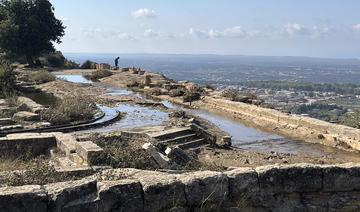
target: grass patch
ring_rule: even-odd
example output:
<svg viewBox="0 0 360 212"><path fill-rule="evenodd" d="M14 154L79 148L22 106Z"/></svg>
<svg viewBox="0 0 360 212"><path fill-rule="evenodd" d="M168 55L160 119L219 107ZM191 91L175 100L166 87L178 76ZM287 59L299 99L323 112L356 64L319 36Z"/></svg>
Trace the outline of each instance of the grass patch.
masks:
<svg viewBox="0 0 360 212"><path fill-rule="evenodd" d="M113 73L111 71L107 70L97 70L95 71L90 74L84 75L85 78L92 81L97 81L102 78L108 77L113 75Z"/></svg>
<svg viewBox="0 0 360 212"><path fill-rule="evenodd" d="M89 139L99 146L104 149L104 150L107 155L107 164L111 165L114 168L129 168L144 169L153 170L157 168L154 164L153 160L149 154L141 147L144 142L141 142L141 139L136 139L136 141L131 139L124 138L119 136L102 136L98 134L93 134Z"/></svg>
<svg viewBox="0 0 360 212"><path fill-rule="evenodd" d="M39 84L54 81L56 80L56 76L48 71L46 70L41 70L37 71L34 71L29 74L29 79L33 81L34 81Z"/></svg>
<svg viewBox="0 0 360 212"><path fill-rule="evenodd" d="M66 95L54 105L48 109L43 111L40 115L42 120L48 121L53 125L67 124L72 123L83 121L91 120L96 113L97 112L97 108L94 102L91 97L83 95L75 94L77 95Z"/></svg>

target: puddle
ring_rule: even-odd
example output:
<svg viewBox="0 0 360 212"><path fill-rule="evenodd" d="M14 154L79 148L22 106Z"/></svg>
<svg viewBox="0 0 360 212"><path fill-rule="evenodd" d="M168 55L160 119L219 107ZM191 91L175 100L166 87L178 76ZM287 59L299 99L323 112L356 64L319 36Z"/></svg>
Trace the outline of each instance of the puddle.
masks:
<svg viewBox="0 0 360 212"><path fill-rule="evenodd" d="M136 105L118 104L112 108L105 106L99 106L99 108L103 110L108 117L112 117L116 114L116 110L127 113L125 117L119 121L111 125L102 128L96 129L91 130L91 132L108 132L121 129L128 129L138 127L153 125L159 125L163 122L169 120L168 114L157 109L153 109L146 107Z"/></svg>
<svg viewBox="0 0 360 212"><path fill-rule="evenodd" d="M94 83L90 80L87 80L86 78L81 75L73 74L75 75L69 74L56 74L56 77L61 78L70 82L81 83L87 83L89 84Z"/></svg>

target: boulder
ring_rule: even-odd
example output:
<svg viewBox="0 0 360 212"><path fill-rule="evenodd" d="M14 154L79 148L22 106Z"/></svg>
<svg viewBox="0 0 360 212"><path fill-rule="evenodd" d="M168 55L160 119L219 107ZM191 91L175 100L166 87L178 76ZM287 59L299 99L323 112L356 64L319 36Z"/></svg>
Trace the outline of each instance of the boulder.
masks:
<svg viewBox="0 0 360 212"><path fill-rule="evenodd" d="M35 113L23 111L19 112L18 112L14 114L12 118L13 120L18 122L27 121L39 121L40 119L39 115Z"/></svg>

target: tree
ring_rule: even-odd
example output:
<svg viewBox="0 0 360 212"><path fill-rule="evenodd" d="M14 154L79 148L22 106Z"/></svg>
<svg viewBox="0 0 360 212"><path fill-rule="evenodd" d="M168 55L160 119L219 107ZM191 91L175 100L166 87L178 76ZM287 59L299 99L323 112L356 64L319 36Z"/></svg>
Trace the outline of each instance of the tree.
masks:
<svg viewBox="0 0 360 212"><path fill-rule="evenodd" d="M9 62L0 57L0 96L1 98L5 98L13 96L16 94L16 77L12 67L11 66Z"/></svg>
<svg viewBox="0 0 360 212"><path fill-rule="evenodd" d="M65 35L64 28L62 21L57 19L54 14L54 8L48 0L0 0L0 51L10 57L16 57L25 56L29 66L34 66L34 59L44 53L49 53L55 51L53 43L61 43L60 38Z"/></svg>

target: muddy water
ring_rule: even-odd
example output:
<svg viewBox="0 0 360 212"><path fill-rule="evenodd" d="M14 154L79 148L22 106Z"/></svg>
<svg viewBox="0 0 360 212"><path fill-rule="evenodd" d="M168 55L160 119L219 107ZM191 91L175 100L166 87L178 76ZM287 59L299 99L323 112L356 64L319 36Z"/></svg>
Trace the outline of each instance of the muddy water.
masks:
<svg viewBox="0 0 360 212"><path fill-rule="evenodd" d="M252 149L296 154L301 153L310 153L312 154L334 156L344 158L352 158L359 157L358 154L346 152L338 149L318 144L314 144L299 140L288 139L281 136L269 133L250 127L248 127L236 120L223 114L218 114L199 109L189 109L182 107L184 106L174 104L168 101L160 101L169 108L185 110L193 114L210 121L224 131L229 133L232 137L234 147L245 149ZM118 104L115 108L111 108L103 106L100 108L110 115L117 112L115 110L127 113L126 118L110 126L94 130L91 132L107 132L119 129L130 128L142 126L161 124L164 121L168 120L167 114L156 109L150 109L146 107L129 105ZM129 90L107 85L102 83L92 83L95 84L108 87L109 91L108 95L134 95L141 96ZM69 81L76 82L91 83L93 82L87 80L80 75L60 75L65 79Z"/></svg>

